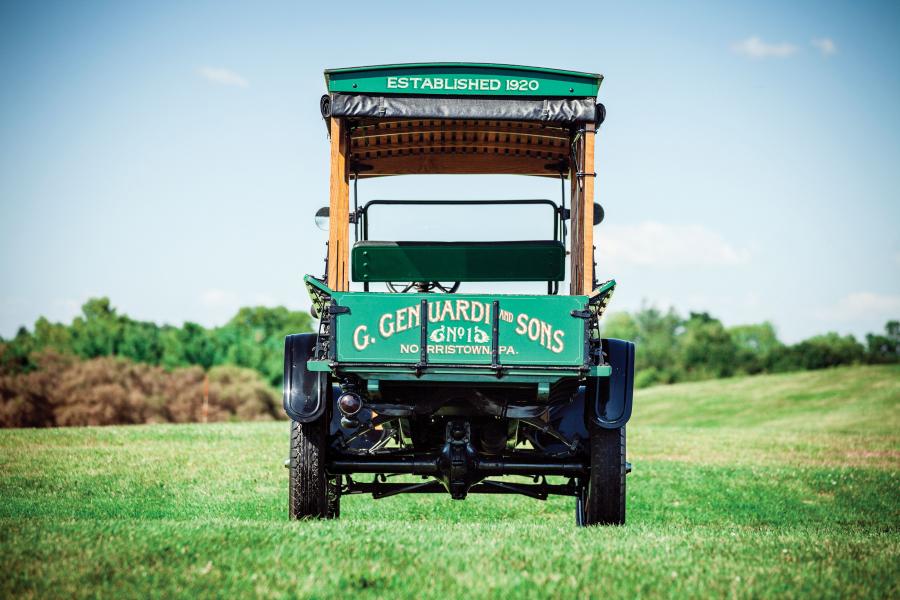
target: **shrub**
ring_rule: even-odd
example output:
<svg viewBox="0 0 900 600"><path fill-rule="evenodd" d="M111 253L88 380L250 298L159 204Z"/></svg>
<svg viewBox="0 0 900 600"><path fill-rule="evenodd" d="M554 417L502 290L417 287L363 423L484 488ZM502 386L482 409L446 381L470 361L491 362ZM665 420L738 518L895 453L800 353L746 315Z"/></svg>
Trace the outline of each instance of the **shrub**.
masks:
<svg viewBox="0 0 900 600"><path fill-rule="evenodd" d="M833 332L826 334L807 339L790 347L790 352L799 366L803 369L819 369L842 365L861 363L865 357L865 348L852 335L842 336Z"/></svg>
<svg viewBox="0 0 900 600"><path fill-rule="evenodd" d="M81 360L51 351L44 351L30 357L36 368L29 372L0 375L0 427L34 427L125 424L157 422L197 422L203 419L204 371L198 367L181 368L168 371L160 367L137 363L119 357L100 357L88 360ZM215 367L209 373L208 421L282 419L278 394L253 370L234 367Z"/></svg>

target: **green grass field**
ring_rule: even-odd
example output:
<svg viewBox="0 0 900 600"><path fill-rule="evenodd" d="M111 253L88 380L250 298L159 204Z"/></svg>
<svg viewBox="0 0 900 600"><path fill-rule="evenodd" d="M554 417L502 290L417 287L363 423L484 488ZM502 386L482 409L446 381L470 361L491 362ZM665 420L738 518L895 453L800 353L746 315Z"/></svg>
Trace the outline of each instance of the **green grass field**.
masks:
<svg viewBox="0 0 900 600"><path fill-rule="evenodd" d="M459 503L446 496L401 496L378 501L358 496L343 499L341 520L329 522L287 522L286 513L288 423L147 426L0 431L0 597L251 596L493 597L779 596L894 597L900 596L900 367L860 367L669 386L639 392L628 431L629 457L635 468L628 480L628 525L620 528L575 528L572 498L540 502L526 498L475 496Z"/></svg>

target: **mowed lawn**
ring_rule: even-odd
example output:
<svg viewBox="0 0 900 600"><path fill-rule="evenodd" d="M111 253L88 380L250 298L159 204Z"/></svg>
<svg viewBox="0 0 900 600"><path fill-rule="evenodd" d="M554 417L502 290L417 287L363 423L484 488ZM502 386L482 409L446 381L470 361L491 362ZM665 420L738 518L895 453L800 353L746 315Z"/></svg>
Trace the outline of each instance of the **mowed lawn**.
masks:
<svg viewBox="0 0 900 600"><path fill-rule="evenodd" d="M575 528L573 500L473 496L461 503L444 496L403 496L376 501L360 495L344 499L340 521L289 523L286 513L288 423L229 424L0 431L0 597L184 597L205 596L450 598L463 597L801 597L900 597L900 367L859 367L662 387L639 392L628 432L629 459L635 467L628 479L628 524L622 528Z"/></svg>

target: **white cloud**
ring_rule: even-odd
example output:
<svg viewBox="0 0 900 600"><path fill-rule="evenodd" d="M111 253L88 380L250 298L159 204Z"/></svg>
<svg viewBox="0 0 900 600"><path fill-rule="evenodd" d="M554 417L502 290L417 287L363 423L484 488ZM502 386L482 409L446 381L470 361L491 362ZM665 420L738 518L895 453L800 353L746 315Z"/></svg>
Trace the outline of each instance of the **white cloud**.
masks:
<svg viewBox="0 0 900 600"><path fill-rule="evenodd" d="M844 296L833 305L816 310L816 316L822 320L835 321L851 321L863 319L881 321L900 317L900 295L879 294L870 292L854 292Z"/></svg>
<svg viewBox="0 0 900 600"><path fill-rule="evenodd" d="M669 267L701 266L726 266L746 263L749 259L749 251L736 248L723 239L721 235L700 225L671 225L649 221L634 225L610 225L605 227L597 239L598 247L605 257L622 264Z"/></svg>
<svg viewBox="0 0 900 600"><path fill-rule="evenodd" d="M797 52L797 47L787 42L775 43L768 43L756 36L751 36L744 40L734 43L731 47L734 52L754 59L773 58L784 58L790 56Z"/></svg>
<svg viewBox="0 0 900 600"><path fill-rule="evenodd" d="M246 79L239 74L226 68L219 68L206 66L199 69L200 76L213 83L224 85L242 87L248 87L249 83Z"/></svg>
<svg viewBox="0 0 900 600"><path fill-rule="evenodd" d="M817 38L810 41L812 46L819 50L822 55L827 57L837 53L837 47L834 41L829 38Z"/></svg>

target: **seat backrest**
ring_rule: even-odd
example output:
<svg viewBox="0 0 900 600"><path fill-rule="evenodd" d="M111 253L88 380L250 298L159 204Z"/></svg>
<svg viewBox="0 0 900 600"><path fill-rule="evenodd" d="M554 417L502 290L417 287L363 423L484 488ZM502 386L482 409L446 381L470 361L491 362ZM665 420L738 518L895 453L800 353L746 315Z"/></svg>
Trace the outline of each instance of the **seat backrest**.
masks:
<svg viewBox="0 0 900 600"><path fill-rule="evenodd" d="M354 282L417 281L465 282L508 281L563 281L565 274L565 247L560 241L449 242L428 242L406 241L393 242L368 240L355 243L352 252L351 278Z"/></svg>

